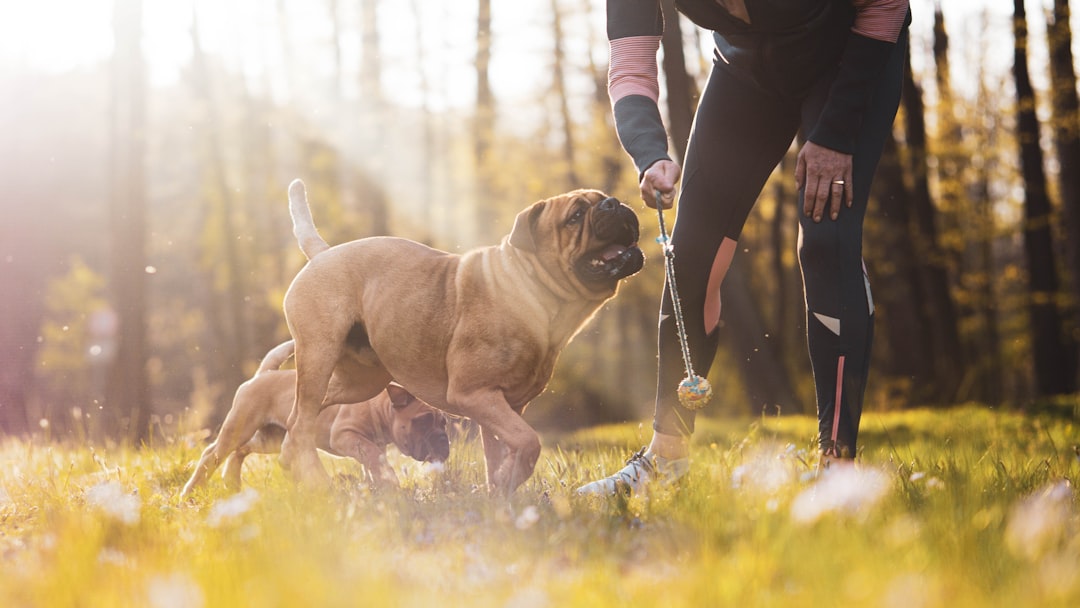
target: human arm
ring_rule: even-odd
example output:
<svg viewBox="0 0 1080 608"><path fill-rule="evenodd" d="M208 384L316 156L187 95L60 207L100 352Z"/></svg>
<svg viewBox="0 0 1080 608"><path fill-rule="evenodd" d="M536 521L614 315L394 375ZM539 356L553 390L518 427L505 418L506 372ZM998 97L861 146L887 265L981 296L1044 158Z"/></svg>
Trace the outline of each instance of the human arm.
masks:
<svg viewBox="0 0 1080 608"><path fill-rule="evenodd" d="M637 169L643 198L648 206L654 207L656 203L653 192L659 190L663 197L662 205L666 208L671 206L680 172L679 166L668 156L668 137L658 109L659 89L657 61L656 57L663 31L663 17L658 0L607 0L607 32L610 48L610 62L608 88L617 133L622 146L631 157Z"/></svg>
<svg viewBox="0 0 1080 608"><path fill-rule="evenodd" d="M881 72L894 48L901 31L908 21L908 0L853 0L856 13L841 60L839 71L830 89L828 99L816 126L810 133L798 156L796 174L797 186L804 191L804 214L820 222L827 208L832 219L838 216L842 199L850 206L853 199L851 157L874 82Z"/></svg>

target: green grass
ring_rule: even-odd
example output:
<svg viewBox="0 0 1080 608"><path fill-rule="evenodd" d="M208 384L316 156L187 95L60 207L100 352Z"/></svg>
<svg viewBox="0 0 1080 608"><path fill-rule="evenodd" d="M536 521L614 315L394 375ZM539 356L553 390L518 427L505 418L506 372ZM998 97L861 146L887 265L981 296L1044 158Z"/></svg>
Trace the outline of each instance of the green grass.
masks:
<svg viewBox="0 0 1080 608"><path fill-rule="evenodd" d="M180 440L148 450L108 449L10 440L0 445L0 606L457 606L480 607L643 606L1080 606L1080 512L1074 490L1080 467L1074 447L1080 440L1076 425L1067 418L1023 415L968 407L948 410L866 415L863 424L861 465L851 487L832 487L847 479L842 473L814 478L814 421L800 417L699 421L690 476L678 489L628 499L585 499L572 495L574 486L616 468L651 436L646 424L595 428L560 437L548 436L535 475L508 501L491 500L482 489L482 456L475 441L457 441L445 470L435 475L400 457L392 458L401 473L402 489L375 493L360 487L357 464L327 458L336 480L333 492L317 495L295 489L272 458L252 456L245 467L245 493L231 498L216 477L187 504L176 497L202 447ZM829 510L829 499L851 491L851 502Z"/></svg>

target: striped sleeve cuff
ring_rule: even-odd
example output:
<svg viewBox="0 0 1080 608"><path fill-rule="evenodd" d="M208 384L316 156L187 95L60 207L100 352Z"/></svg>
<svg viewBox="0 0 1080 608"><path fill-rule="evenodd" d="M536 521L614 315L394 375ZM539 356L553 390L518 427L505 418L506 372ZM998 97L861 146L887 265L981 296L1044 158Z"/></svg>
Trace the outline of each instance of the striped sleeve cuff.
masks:
<svg viewBox="0 0 1080 608"><path fill-rule="evenodd" d="M657 104L659 97L657 54L660 44L660 36L635 36L610 40L610 63L608 77L608 89L610 98L613 105L619 100L630 95L640 95L648 98Z"/></svg>
<svg viewBox="0 0 1080 608"><path fill-rule="evenodd" d="M909 0L853 0L856 14L851 32L872 39L895 44L906 21L909 5Z"/></svg>

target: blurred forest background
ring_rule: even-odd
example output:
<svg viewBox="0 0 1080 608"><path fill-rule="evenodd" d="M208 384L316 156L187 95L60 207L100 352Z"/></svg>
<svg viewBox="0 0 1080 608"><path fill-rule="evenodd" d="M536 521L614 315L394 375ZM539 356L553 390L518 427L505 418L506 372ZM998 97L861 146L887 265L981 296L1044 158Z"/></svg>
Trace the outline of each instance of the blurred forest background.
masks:
<svg viewBox="0 0 1080 608"><path fill-rule="evenodd" d="M240 384L268 348L288 337L280 307L284 291L304 260L292 237L286 205L286 185L296 176L306 180L317 225L331 244L369 235L394 233L452 251L495 243L509 231L515 212L534 201L578 186L604 189L639 209L648 264L565 350L550 386L525 415L540 428L560 429L651 417L655 370L655 324L663 273L655 219L638 199L634 169L615 138L606 89L607 55L603 0L374 0L166 2L131 0L41 0L0 6L0 433L140 441L217 426ZM1076 392L1080 263L1080 161L1075 50L1067 0L972 0L945 3L913 0L912 44L902 106L873 191L864 240L878 318L867 408L883 409L968 402L1023 408ZM814 408L795 244L794 148L769 182L746 229L725 288L722 351L710 375L718 391L708 414L811 413ZM662 103L674 154L681 158L695 101L711 62L710 36L674 14L671 0L662 0L668 24L661 54Z"/></svg>

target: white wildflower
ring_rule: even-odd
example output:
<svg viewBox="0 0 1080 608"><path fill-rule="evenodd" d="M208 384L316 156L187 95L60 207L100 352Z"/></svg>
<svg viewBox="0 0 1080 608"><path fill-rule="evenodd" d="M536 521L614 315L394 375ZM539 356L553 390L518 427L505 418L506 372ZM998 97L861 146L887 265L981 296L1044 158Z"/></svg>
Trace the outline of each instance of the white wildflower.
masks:
<svg viewBox="0 0 1080 608"><path fill-rule="evenodd" d="M124 566L129 566L130 562L125 554L117 549L106 547L101 550L96 558L99 564L109 564L123 567Z"/></svg>
<svg viewBox="0 0 1080 608"><path fill-rule="evenodd" d="M422 463L420 467L420 473L422 477L428 478L442 475L446 471L445 463L441 461L431 461Z"/></svg>
<svg viewBox="0 0 1080 608"><path fill-rule="evenodd" d="M504 605L507 608L545 608L552 604L551 600L546 591L535 586L530 586L519 590L510 597Z"/></svg>
<svg viewBox="0 0 1080 608"><path fill-rule="evenodd" d="M786 486L792 483L796 477L793 460L790 456L792 446L785 452L780 450L778 446L764 446L749 453L742 464L738 466L732 471L731 480L733 488L747 490L768 497L773 496Z"/></svg>
<svg viewBox="0 0 1080 608"><path fill-rule="evenodd" d="M258 492L251 488L247 488L235 495L218 501L211 507L206 523L212 527L217 527L229 520L236 518L250 510L258 500Z"/></svg>
<svg viewBox="0 0 1080 608"><path fill-rule="evenodd" d="M536 506L530 505L525 508L515 521L515 527L520 530L528 529L538 522L540 517L539 512Z"/></svg>
<svg viewBox="0 0 1080 608"><path fill-rule="evenodd" d="M914 483L922 481L928 489L939 489L944 487L944 483L938 478L933 476L927 477L925 472L915 472L910 475L909 480Z"/></svg>
<svg viewBox="0 0 1080 608"><path fill-rule="evenodd" d="M915 573L905 573L894 578L885 588L884 596L878 605L888 608L922 608L928 606L939 605L940 588L935 582L924 575Z"/></svg>
<svg viewBox="0 0 1080 608"><path fill-rule="evenodd" d="M147 605L153 608L200 608L205 602L202 590L197 583L185 574L175 573L167 576L160 575L152 577L147 584Z"/></svg>
<svg viewBox="0 0 1080 608"><path fill-rule="evenodd" d="M811 524L828 513L835 512L846 515L858 515L868 512L883 498L890 486L887 474L875 468L849 466L832 467L817 483L803 491L792 503L791 512L792 518L799 523Z"/></svg>
<svg viewBox="0 0 1080 608"><path fill-rule="evenodd" d="M133 525L139 523L140 517L141 501L137 495L127 493L119 482L113 481L106 481L98 484L90 488L85 495L87 503L103 512L109 516L127 525Z"/></svg>
<svg viewBox="0 0 1080 608"><path fill-rule="evenodd" d="M1006 545L1015 555L1032 559L1040 557L1061 540L1067 533L1067 527L1070 517L1074 512L1074 492L1069 481L1061 481L1043 487L1016 503L1011 510L1005 532Z"/></svg>

